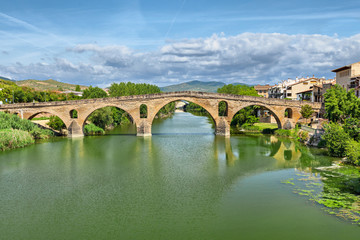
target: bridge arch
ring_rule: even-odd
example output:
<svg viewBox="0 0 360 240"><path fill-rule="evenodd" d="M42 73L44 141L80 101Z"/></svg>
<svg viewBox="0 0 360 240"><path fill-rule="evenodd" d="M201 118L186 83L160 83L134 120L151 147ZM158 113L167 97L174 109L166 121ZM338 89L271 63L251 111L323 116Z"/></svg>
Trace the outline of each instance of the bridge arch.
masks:
<svg viewBox="0 0 360 240"><path fill-rule="evenodd" d="M165 101L160 102L162 103L155 105L154 109L150 109L151 114L148 114L148 119L147 126L144 127L148 129L148 135L151 135L151 130L153 122L156 116L163 107L168 104L174 102L180 101L184 101L191 102L198 105L207 111L213 122L216 129L217 123L217 105L213 107L212 109L210 104L207 104L197 100L196 98L182 97L178 97L180 98L174 98L168 99Z"/></svg>
<svg viewBox="0 0 360 240"><path fill-rule="evenodd" d="M129 111L120 106L113 104L105 104L107 105L103 105L92 108L88 111L84 113L83 112L83 117L80 122L77 123L81 129L83 135L85 135L85 131L84 130L86 123L91 115L97 110L109 107L113 107L118 109L122 111L128 115L130 119L131 123L137 125L138 123L135 118L134 118L132 113Z"/></svg>
<svg viewBox="0 0 360 240"><path fill-rule="evenodd" d="M213 120L216 125L216 117L217 109L212 109L208 106L199 101L195 98L192 98L182 97L180 98L170 99L166 101L165 101L158 105L152 110L152 114L151 115L149 120L151 123L151 125L153 121L158 112L166 105L172 102L180 101L183 100L194 103L200 106L206 110L209 114Z"/></svg>
<svg viewBox="0 0 360 240"><path fill-rule="evenodd" d="M50 111L45 110L47 111L45 111L41 111L33 113L31 113L26 117L25 117L26 119L31 120L37 116L41 114L48 114L52 116L55 116L59 117L64 124L67 130L69 123L65 117L57 113Z"/></svg>
<svg viewBox="0 0 360 240"><path fill-rule="evenodd" d="M246 104L238 108L235 108L234 112L233 110L233 115L229 116L230 123L231 123L235 115L241 110L247 107L255 106L259 106L264 108L268 110L274 117L277 123L279 129L283 128L284 122L283 118L284 119L280 113L270 106L264 104L258 103L254 104L250 103L251 104Z"/></svg>

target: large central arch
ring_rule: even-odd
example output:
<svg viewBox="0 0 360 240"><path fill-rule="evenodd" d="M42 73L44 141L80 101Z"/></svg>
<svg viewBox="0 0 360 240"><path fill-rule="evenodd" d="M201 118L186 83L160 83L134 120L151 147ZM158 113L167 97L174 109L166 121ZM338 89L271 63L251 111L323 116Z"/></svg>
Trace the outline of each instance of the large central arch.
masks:
<svg viewBox="0 0 360 240"><path fill-rule="evenodd" d="M155 107L152 111L150 115L148 116L149 118L149 122L152 124L155 117L158 112L166 105L172 102L180 101L183 100L194 103L200 106L206 110L210 115L216 125L216 121L217 115L214 111L204 104L196 99L197 98L182 97L178 97L180 98L176 98L168 99Z"/></svg>

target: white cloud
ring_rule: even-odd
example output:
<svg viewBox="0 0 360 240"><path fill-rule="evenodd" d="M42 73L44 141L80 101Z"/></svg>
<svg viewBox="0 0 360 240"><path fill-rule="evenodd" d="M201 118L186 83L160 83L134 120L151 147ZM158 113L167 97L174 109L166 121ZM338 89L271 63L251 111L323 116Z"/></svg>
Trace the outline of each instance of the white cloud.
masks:
<svg viewBox="0 0 360 240"><path fill-rule="evenodd" d="M12 76L17 79L34 78L44 79L49 77L69 82L98 85L102 86L114 82L124 81L147 82L162 85L170 83L193 80L210 80L223 81L228 83L235 82L243 82L251 84L257 84L273 83L291 77L311 75L332 77L331 69L355 62L360 61L360 34L347 38L341 38L337 36L315 35L297 35L257 33L244 33L236 36L214 35L208 38L187 39L170 42L153 52L133 50L125 46L101 46L93 44L78 45L69 49L62 58L54 57L52 61L25 65L20 63L9 66L0 66L0 75ZM82 62L74 61L81 56Z"/></svg>

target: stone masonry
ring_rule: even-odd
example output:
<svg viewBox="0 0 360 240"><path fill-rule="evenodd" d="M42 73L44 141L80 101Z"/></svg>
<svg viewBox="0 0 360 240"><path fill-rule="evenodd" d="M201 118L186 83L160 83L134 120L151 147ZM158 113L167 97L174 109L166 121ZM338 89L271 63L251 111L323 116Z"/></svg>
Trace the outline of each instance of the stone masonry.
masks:
<svg viewBox="0 0 360 240"><path fill-rule="evenodd" d="M185 92L174 92L154 94L128 96L111 98L89 99L69 101L55 102L27 103L1 105L0 110L15 114L25 119L31 119L41 113L47 113L57 116L62 119L68 129L69 137L83 136L83 130L86 120L92 112L103 107L112 106L125 110L132 117L133 121L137 128L137 136L151 136L151 129L153 120L160 109L167 104L174 101L183 100L195 103L206 109L214 120L216 128L215 133L217 135L230 136L230 124L233 117L237 112L243 108L254 105L265 107L272 113L276 120L279 128L292 128L301 116L300 111L302 105L308 104L312 106L315 112L319 113L321 110L321 103L316 103L257 97L226 94L183 91ZM227 102L227 116L219 116L218 111L218 106L221 101ZM140 105L146 104L148 110L148 114L146 118L140 118ZM71 118L70 112L75 109L78 113L78 118ZM285 117L285 110L292 112L289 117Z"/></svg>

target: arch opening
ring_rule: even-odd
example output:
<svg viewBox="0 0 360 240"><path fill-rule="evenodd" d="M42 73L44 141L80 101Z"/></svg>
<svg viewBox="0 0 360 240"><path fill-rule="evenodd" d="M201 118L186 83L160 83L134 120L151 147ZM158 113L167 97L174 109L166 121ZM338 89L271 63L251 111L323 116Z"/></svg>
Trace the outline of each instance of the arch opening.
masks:
<svg viewBox="0 0 360 240"><path fill-rule="evenodd" d="M228 115L228 103L225 101L220 101L218 105L218 116L223 117L227 117Z"/></svg>
<svg viewBox="0 0 360 240"><path fill-rule="evenodd" d="M78 118L78 114L77 110L74 109L70 111L70 118L73 119L77 119Z"/></svg>
<svg viewBox="0 0 360 240"><path fill-rule="evenodd" d="M148 116L148 110L147 105L143 104L141 104L140 107L140 118L147 118Z"/></svg>
<svg viewBox="0 0 360 240"><path fill-rule="evenodd" d="M289 118L292 119L293 117L293 110L291 108L287 108L286 110L285 108L284 116L285 118Z"/></svg>
<svg viewBox="0 0 360 240"><path fill-rule="evenodd" d="M169 101L164 103L156 108L152 119L150 119L152 133L157 134L180 133L188 134L196 133L194 134L207 133L214 133L216 125L213 115L200 103L195 100L197 99L180 98L182 99L173 99ZM169 118L169 121L164 121Z"/></svg>
<svg viewBox="0 0 360 240"><path fill-rule="evenodd" d="M58 134L64 135L68 135L66 131L67 127L65 123L60 117L55 114L48 112L38 112L38 113L31 115L28 119L42 127L50 129L54 131Z"/></svg>
<svg viewBox="0 0 360 240"><path fill-rule="evenodd" d="M105 107L100 107L94 110L87 116L82 124L82 128L84 135L103 135L108 130L114 130L108 133L111 134L136 134L136 125L131 114L124 110L118 107L114 106L103 106Z"/></svg>
<svg viewBox="0 0 360 240"><path fill-rule="evenodd" d="M230 126L231 126L233 132L244 131L242 130L257 131L270 132L273 130L283 128L279 117L275 114L273 110L272 110L267 107L260 105L249 105L240 109L233 115Z"/></svg>

